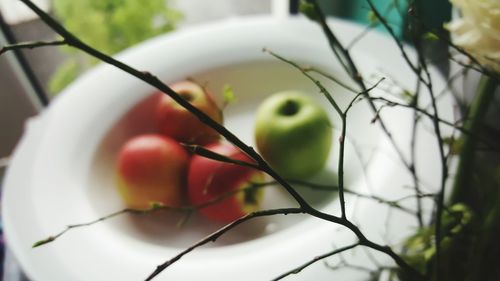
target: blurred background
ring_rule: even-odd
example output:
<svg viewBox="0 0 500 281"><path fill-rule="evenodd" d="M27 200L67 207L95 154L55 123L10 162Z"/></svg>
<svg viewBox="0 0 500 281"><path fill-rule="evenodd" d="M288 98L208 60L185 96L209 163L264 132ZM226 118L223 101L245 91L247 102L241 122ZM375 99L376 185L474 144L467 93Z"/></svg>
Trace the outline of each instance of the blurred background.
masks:
<svg viewBox="0 0 500 281"><path fill-rule="evenodd" d="M146 1L134 0L32 0L40 7L54 16L70 30L91 45L109 54L114 54L126 48L152 37L184 28L189 28L209 22L234 17L258 15L268 15L272 13L297 13L298 1L280 0L269 1L261 0L150 0ZM65 86L98 62L67 47L56 47L52 46L28 50L8 52L0 55L0 183L5 168L8 166L9 158L22 135L27 120L43 111ZM0 47L18 42L33 41L49 41L57 39L56 35L18 0L0 0ZM329 15L377 27L366 0L320 0L321 4ZM379 9L383 11L389 22L401 38L405 38L404 30L406 25L407 0L373 0ZM423 18L429 28L441 26L450 19L450 5L447 0L421 0L416 2L421 8ZM7 252L6 259L1 265L3 280L25 280L21 272ZM432 44L428 49L429 56L439 56L446 51L446 47ZM448 67L445 62L438 66L447 76Z"/></svg>

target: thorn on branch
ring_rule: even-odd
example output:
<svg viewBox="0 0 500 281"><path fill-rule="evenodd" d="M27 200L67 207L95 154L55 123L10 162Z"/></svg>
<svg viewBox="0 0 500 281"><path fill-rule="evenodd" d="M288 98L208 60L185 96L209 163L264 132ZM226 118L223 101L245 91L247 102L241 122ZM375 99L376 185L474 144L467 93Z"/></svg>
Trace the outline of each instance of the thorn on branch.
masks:
<svg viewBox="0 0 500 281"><path fill-rule="evenodd" d="M149 78L155 77L150 73L152 72L146 71L141 71L143 75L144 74L146 76L151 77Z"/></svg>

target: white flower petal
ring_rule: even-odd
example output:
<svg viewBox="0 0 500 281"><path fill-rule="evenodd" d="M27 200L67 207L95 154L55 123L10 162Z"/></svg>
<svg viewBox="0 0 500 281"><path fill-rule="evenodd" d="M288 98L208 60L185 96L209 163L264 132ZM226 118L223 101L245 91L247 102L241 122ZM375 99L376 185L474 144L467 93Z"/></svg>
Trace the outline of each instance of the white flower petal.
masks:
<svg viewBox="0 0 500 281"><path fill-rule="evenodd" d="M495 70L500 72L500 65L499 61L500 55L500 0L449 0L453 5L460 10L462 16L445 25L452 34L453 42L467 51L477 59L481 63Z"/></svg>

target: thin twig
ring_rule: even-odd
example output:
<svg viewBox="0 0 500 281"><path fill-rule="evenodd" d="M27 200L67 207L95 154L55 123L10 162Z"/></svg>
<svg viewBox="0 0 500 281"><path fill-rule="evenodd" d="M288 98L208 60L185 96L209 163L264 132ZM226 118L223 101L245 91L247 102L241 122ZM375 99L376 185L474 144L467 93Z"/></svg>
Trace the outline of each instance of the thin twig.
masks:
<svg viewBox="0 0 500 281"><path fill-rule="evenodd" d="M420 39L422 34L423 26L420 24L415 23L416 26L413 40L417 50L419 65L418 70L422 72L426 77L426 79L421 79L422 82L428 90L434 114L434 118L432 120L433 125L440 157L441 169L440 187L436 201L437 206L435 216L435 247L436 253L435 266L437 269L437 280L440 280L442 276L441 261L441 243L442 235L441 230L442 212L444 208L444 195L446 191L446 183L448 176L448 167L446 154L444 150L444 142L439 121L439 112L437 106L437 100L433 90L433 84L432 77L429 71L428 66L421 48L421 41ZM415 6L412 6L413 10L412 19L417 19L416 15L420 14Z"/></svg>
<svg viewBox="0 0 500 281"><path fill-rule="evenodd" d="M309 74L306 69L302 68L301 66L294 62L275 53L268 49L264 48L263 50L278 59L296 68L297 69L310 80L318 87L320 91L333 107L336 110L342 121L342 125L341 132L339 139L339 145L340 143L339 152L338 175L338 180L339 196L341 208L341 216L344 220L346 217L344 193L344 154L345 138L347 130L347 116L348 112L353 105L356 100L361 96L368 96L369 92L378 86L378 85L383 79L383 78L379 80L376 84L369 88L357 94L351 101L348 105L345 110L342 110L338 104L329 92L321 83L321 82Z"/></svg>
<svg viewBox="0 0 500 281"><path fill-rule="evenodd" d="M234 190L228 191L201 204L178 207L171 207L158 202L152 202L150 208L144 209L139 209L127 208L111 213L90 221L76 224L69 225L60 232L38 241L33 244L33 248L39 247L54 241L70 231L77 228L86 227L108 220L123 214L142 215L163 210L168 211L183 212L189 214L196 210L199 210L215 204L238 193L267 187L278 184L278 182L273 180L274 181L260 182L249 182L247 186ZM359 193L346 188L345 192L354 196L361 198L373 200L390 206L404 212L411 214L413 213L411 210L399 204L399 202L414 197L413 195L403 197L395 200L388 200L378 196ZM287 180L288 182L310 188L310 189L318 191L338 191L338 187L330 185L308 182L300 180ZM432 197L434 194L420 194L420 198L427 197Z"/></svg>
<svg viewBox="0 0 500 281"><path fill-rule="evenodd" d="M150 208L141 209L127 208L108 214L97 219L87 222L69 225L64 229L58 233L36 242L31 246L34 248L53 242L60 237L70 231L77 228L86 227L99 223L124 214L142 215L160 211L172 211L185 213L189 215L194 211L202 209L218 203L238 193L263 188L271 184L270 183L250 182L245 187L225 192L211 199L199 204L177 207L168 206L160 202L151 202Z"/></svg>
<svg viewBox="0 0 500 281"><path fill-rule="evenodd" d="M332 50L337 58L341 63L345 70L350 76L353 81L359 86L362 91L366 91L367 89L362 76L351 57L348 49L344 48L340 42L327 24L325 16L318 4L316 0L307 0L308 3L312 5L317 16L316 22L321 26L322 30L325 35ZM384 121L380 120L379 124L382 130L389 140L404 166L409 169L410 165L404 154L392 136ZM374 114L377 110L375 104L368 99L368 103Z"/></svg>
<svg viewBox="0 0 500 281"><path fill-rule="evenodd" d="M337 78L322 70L312 67L302 67L304 71L309 72L313 72L318 74L332 81L340 86L345 89L353 93L358 93L359 91L348 85L344 82Z"/></svg>
<svg viewBox="0 0 500 281"><path fill-rule="evenodd" d="M370 97L372 96L368 97L368 98L374 101L379 101L383 102L387 105L392 107L395 106L411 109L428 117L432 120L435 118L435 114L432 114L427 111L426 110L414 105L393 101L383 97ZM438 117L438 122L444 124L460 131L463 133L468 133L466 129L456 123L448 121Z"/></svg>
<svg viewBox="0 0 500 281"><path fill-rule="evenodd" d="M23 42L15 44L7 45L3 46L0 50L0 55L8 51L11 51L17 49L32 49L46 46L50 46L67 45L67 42L64 40L56 40L52 41L41 41L27 42Z"/></svg>
<svg viewBox="0 0 500 281"><path fill-rule="evenodd" d="M420 80L421 79L422 79L420 75L418 75L419 73L418 66L415 66L413 62L410 59L402 43L398 38L395 32L392 27L388 24L387 20L385 19L374 5L372 1L370 0L366 0L369 5L372 11L376 17L382 24L389 33L393 40L397 45L400 51L403 58L411 69L417 74Z"/></svg>
<svg viewBox="0 0 500 281"><path fill-rule="evenodd" d="M337 249L321 255L315 257L309 261L271 280L275 281L280 280L281 280L286 277L293 274L297 274L299 273L306 268L319 261L324 260L324 259L343 252L354 248L360 245L359 243L356 243L343 247Z"/></svg>
<svg viewBox="0 0 500 281"><path fill-rule="evenodd" d="M121 215L128 213L131 214L140 215L168 208L170 208L165 206L156 204L152 204L150 208L146 209L135 209L127 208L107 215L91 221L83 223L68 225L65 229L54 235L52 235L44 239L38 241L33 244L32 247L35 248L42 246L55 241L57 239L68 232L74 229L83 227L87 227L98 223L115 217Z"/></svg>
<svg viewBox="0 0 500 281"><path fill-rule="evenodd" d="M245 161L244 161L233 159L224 155L217 153L207 149L200 145L187 144L183 143L183 147L187 149L191 153L199 155L206 158L214 160L219 162L223 162L251 168L259 170L262 168L259 165Z"/></svg>
<svg viewBox="0 0 500 281"><path fill-rule="evenodd" d="M202 239L196 243L187 248L172 258L161 264L144 280L148 281L151 280L170 266L179 260L184 256L197 248L209 243L214 242L225 233L246 221L259 217L269 216L274 215L283 214L281 215L296 214L302 214L306 212L301 208L285 208L281 209L265 210L251 213L239 219L234 221L218 230L210 235Z"/></svg>
<svg viewBox="0 0 500 281"><path fill-rule="evenodd" d="M389 200L377 195L360 193L350 189L344 187L344 192L353 196L360 198L372 200L382 204L386 204L403 212L414 215L415 213L414 211L399 204L399 202L412 198L419 197L419 198L430 197L434 194L429 194L411 195L400 198L393 200ZM324 191L338 191L338 186L335 186L322 184L299 180L287 180L292 184L296 184L302 186L307 187L313 190ZM272 184L276 184L276 182L272 181L274 182L263 183L263 185Z"/></svg>

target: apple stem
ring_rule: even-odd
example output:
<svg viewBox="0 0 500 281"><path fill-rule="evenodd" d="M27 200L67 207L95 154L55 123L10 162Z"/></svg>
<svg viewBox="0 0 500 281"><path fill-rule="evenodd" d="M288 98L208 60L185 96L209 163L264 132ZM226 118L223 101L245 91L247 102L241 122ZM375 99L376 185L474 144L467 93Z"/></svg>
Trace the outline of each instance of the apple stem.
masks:
<svg viewBox="0 0 500 281"><path fill-rule="evenodd" d="M179 92L180 97L189 102L191 102L194 98L192 94L188 92Z"/></svg>
<svg viewBox="0 0 500 281"><path fill-rule="evenodd" d="M299 105L294 101L292 100L287 100L284 105L280 113L286 116L291 116L297 113L299 109Z"/></svg>
<svg viewBox="0 0 500 281"><path fill-rule="evenodd" d="M256 205L257 203L256 193L256 189L246 189L243 191L244 197L244 202L247 204L252 205Z"/></svg>

